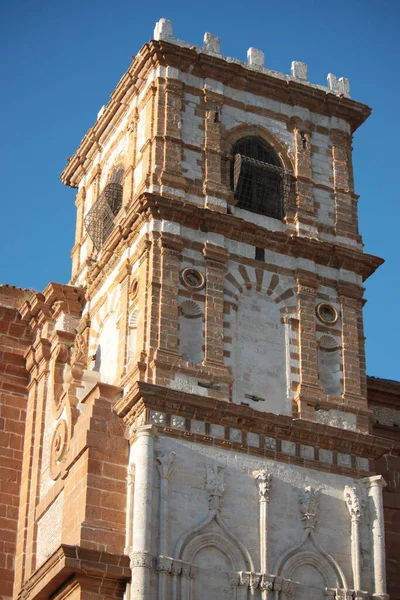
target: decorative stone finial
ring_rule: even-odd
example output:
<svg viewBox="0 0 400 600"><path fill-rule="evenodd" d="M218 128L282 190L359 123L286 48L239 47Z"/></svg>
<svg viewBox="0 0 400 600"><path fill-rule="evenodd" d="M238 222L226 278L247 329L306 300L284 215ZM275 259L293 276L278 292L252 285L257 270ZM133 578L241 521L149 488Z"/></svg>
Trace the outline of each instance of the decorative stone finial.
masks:
<svg viewBox="0 0 400 600"><path fill-rule="evenodd" d="M312 486L307 486L305 489L304 495L299 498L299 507L301 515L302 515L301 520L303 521L303 525L305 529L315 529L317 524L319 508L320 490L315 490Z"/></svg>
<svg viewBox="0 0 400 600"><path fill-rule="evenodd" d="M257 66L260 67L264 67L264 53L261 51L253 47L250 47L247 52L247 60L249 65Z"/></svg>
<svg viewBox="0 0 400 600"><path fill-rule="evenodd" d="M297 61L293 61L291 65L291 75L297 79L301 81L308 81L308 67L306 63L301 62Z"/></svg>
<svg viewBox="0 0 400 600"><path fill-rule="evenodd" d="M172 23L168 19L162 18L156 23L154 31L154 40L170 40L174 39Z"/></svg>
<svg viewBox="0 0 400 600"><path fill-rule="evenodd" d="M218 54L220 54L220 38L208 32L207 31L204 35L204 41L203 45L204 49L206 52L210 52Z"/></svg>
<svg viewBox="0 0 400 600"><path fill-rule="evenodd" d="M255 478L257 485L258 485L260 502L269 502L270 497L271 485L271 481L272 477L271 474L264 470L259 471L255 471L253 474Z"/></svg>
<svg viewBox="0 0 400 600"><path fill-rule="evenodd" d="M224 477L224 468L216 465L210 464L206 464L206 489L209 493L209 506L210 510L220 510L220 501L223 495L225 490Z"/></svg>
<svg viewBox="0 0 400 600"><path fill-rule="evenodd" d="M334 93L341 94L346 97L350 98L350 86L349 79L341 77L342 78L337 79L335 75L330 72L327 77L328 85L329 89Z"/></svg>

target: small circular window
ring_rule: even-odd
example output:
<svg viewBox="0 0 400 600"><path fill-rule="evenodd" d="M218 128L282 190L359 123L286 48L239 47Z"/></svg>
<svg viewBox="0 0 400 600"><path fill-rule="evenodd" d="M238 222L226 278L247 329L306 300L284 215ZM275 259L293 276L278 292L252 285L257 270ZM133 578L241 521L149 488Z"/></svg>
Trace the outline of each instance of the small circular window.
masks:
<svg viewBox="0 0 400 600"><path fill-rule="evenodd" d="M189 289L194 290L199 290L203 288L205 284L205 280L204 276L201 272L196 269L192 268L186 268L181 271L180 278L183 285Z"/></svg>
<svg viewBox="0 0 400 600"><path fill-rule="evenodd" d="M316 310L319 320L326 324L332 325L336 323L338 319L338 313L336 309L330 304L326 303L321 303L317 306Z"/></svg>

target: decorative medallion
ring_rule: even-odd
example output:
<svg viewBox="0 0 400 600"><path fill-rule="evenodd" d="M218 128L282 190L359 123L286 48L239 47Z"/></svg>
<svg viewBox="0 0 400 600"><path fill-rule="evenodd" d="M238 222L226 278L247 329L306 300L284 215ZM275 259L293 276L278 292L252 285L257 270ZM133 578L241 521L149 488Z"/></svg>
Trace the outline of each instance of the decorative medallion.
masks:
<svg viewBox="0 0 400 600"><path fill-rule="evenodd" d="M203 274L199 270L192 268L186 268L181 271L180 276L181 283L187 288L191 290L200 290L204 287L205 283L205 279Z"/></svg>
<svg viewBox="0 0 400 600"><path fill-rule="evenodd" d="M317 315L320 321L326 324L331 325L335 324L338 319L338 313L336 309L330 304L326 303L321 303L317 305L316 310Z"/></svg>
<svg viewBox="0 0 400 600"><path fill-rule="evenodd" d="M58 423L53 436L51 444L50 469L51 478L56 479L59 475L62 468L62 464L65 460L67 451L68 441L68 429L66 421L62 418Z"/></svg>
<svg viewBox="0 0 400 600"><path fill-rule="evenodd" d="M139 288L137 279L136 281L135 279L130 286L129 295L130 300L134 300L138 295Z"/></svg>

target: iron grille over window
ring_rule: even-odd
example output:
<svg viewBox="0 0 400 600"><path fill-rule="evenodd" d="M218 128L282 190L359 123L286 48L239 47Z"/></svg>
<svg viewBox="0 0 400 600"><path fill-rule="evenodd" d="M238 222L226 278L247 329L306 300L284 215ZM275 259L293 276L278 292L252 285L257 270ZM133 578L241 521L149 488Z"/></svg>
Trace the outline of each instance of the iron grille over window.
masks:
<svg viewBox="0 0 400 600"><path fill-rule="evenodd" d="M85 217L84 221L86 229L96 249L100 250L102 246L113 230L115 222L115 218L122 206L123 189L122 183L124 172L122 168L118 168L113 172L110 183L104 189Z"/></svg>
<svg viewBox="0 0 400 600"><path fill-rule="evenodd" d="M233 150L234 158L232 178L232 183L235 197L238 201L237 206L251 212L268 216L278 219L283 218L291 187L291 176L281 167L278 157L272 148L257 137L248 137L238 141Z"/></svg>

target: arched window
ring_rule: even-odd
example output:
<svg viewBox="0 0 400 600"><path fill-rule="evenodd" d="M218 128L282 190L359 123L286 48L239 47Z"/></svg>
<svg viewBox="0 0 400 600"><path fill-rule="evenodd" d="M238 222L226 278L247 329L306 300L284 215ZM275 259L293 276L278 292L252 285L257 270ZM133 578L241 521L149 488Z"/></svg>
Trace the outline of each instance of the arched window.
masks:
<svg viewBox="0 0 400 600"><path fill-rule="evenodd" d="M278 219L282 219L285 213L285 208L290 191L291 180L289 175L282 167L279 159L273 148L259 137L249 136L239 140L233 147L233 165L231 175L231 183L238 207L249 211Z"/></svg>
<svg viewBox="0 0 400 600"><path fill-rule="evenodd" d="M84 222L88 233L96 249L100 250L102 246L113 230L115 217L122 207L123 191L122 183L124 175L124 171L123 167L118 167L113 172L109 182L104 189L85 217Z"/></svg>

